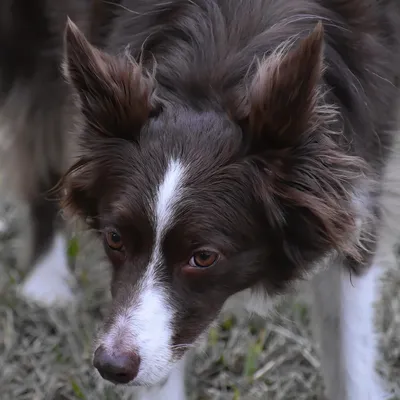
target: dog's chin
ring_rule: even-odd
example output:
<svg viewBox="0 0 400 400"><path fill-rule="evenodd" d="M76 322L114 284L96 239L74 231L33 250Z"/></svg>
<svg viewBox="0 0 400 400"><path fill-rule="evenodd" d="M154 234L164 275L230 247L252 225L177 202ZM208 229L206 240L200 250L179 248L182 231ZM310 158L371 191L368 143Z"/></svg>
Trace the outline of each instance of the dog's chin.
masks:
<svg viewBox="0 0 400 400"><path fill-rule="evenodd" d="M156 376L152 375L146 375L146 373L141 373L133 380L125 384L110 382L114 385L123 388L123 387L132 388L145 388L147 389L155 387L162 386L167 382L168 378L172 371L175 364L171 364L171 366L160 371Z"/></svg>
<svg viewBox="0 0 400 400"><path fill-rule="evenodd" d="M153 381L135 380L127 384L127 386L131 387L144 388L151 388L155 387L162 386L167 382L170 372L166 374L166 376L161 379L155 380Z"/></svg>
<svg viewBox="0 0 400 400"><path fill-rule="evenodd" d="M106 386L116 386L123 389L124 388L128 388L126 389L133 388L142 388L147 389L155 387L162 386L166 383L168 379L169 373L167 373L165 377L161 379L153 380L135 379L132 381L124 384L102 378L100 376L100 378Z"/></svg>

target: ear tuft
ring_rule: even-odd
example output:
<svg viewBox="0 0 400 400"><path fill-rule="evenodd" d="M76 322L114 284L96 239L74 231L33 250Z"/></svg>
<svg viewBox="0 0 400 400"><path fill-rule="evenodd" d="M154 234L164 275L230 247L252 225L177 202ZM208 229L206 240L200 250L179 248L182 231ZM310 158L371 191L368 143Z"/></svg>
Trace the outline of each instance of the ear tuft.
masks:
<svg viewBox="0 0 400 400"><path fill-rule="evenodd" d="M81 110L85 118L85 123L98 133L105 136L117 136L131 140L148 118L151 111L151 98L153 91L153 80L143 72L143 68L128 56L112 56L92 46L76 25L68 18L66 26L64 39L65 43L64 74L67 80L76 92Z"/></svg>
<svg viewBox="0 0 400 400"><path fill-rule="evenodd" d="M270 144L284 145L289 144L308 129L310 124L314 122L313 116L315 112L319 93L318 85L323 69L323 41L324 33L322 24L320 21L313 31L293 49L293 40L287 41L268 57L260 63L250 87L248 103L249 103L248 120L249 131L253 136L255 146L259 147L259 143L266 140Z"/></svg>
<svg viewBox="0 0 400 400"><path fill-rule="evenodd" d="M83 48L90 50L90 46L84 35L73 21L69 17L68 16L64 33L64 40L66 47L67 54L71 55L75 55L73 50L77 50Z"/></svg>
<svg viewBox="0 0 400 400"><path fill-rule="evenodd" d="M322 24L318 23L311 33L303 40L289 40L259 64L250 86L248 96L244 102L245 108L244 128L249 136L249 146L247 158L251 160L250 167L253 174L254 192L265 205L265 211L270 223L276 230L277 249L285 248L285 255L290 262L302 267L314 262L318 257L325 256L334 250L356 260L360 259L359 249L355 243L357 212L354 208L353 189L359 185L360 177L368 175L368 167L363 160L346 152L340 147L331 131L333 122L337 120L337 108L323 101L321 87L323 64L324 30Z"/></svg>

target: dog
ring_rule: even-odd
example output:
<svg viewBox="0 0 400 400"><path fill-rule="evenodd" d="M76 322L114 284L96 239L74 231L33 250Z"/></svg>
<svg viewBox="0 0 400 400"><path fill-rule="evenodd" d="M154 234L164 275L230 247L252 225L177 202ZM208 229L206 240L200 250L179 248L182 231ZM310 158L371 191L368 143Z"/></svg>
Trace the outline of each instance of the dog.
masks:
<svg viewBox="0 0 400 400"><path fill-rule="evenodd" d="M310 282L313 296L313 323L320 346L322 371L328 400L376 400L385 398L385 389L374 370L377 356L372 313L382 268L397 238L399 218L398 114L400 53L400 4L395 0L170 0L124 0L114 4L76 0L50 1L5 0L0 7L0 64L1 104L0 123L6 155L2 160L20 198L30 205L34 241L28 262L35 267L22 286L22 295L45 304L68 303L74 296L64 280L70 276L65 255L65 244L57 217L59 206L45 195L57 183L64 217L84 221L102 242L112 271L110 312L96 342L93 364L104 379L136 390L141 399L185 399L184 374L187 354L223 310L237 303L264 316L273 302L301 282Z"/></svg>

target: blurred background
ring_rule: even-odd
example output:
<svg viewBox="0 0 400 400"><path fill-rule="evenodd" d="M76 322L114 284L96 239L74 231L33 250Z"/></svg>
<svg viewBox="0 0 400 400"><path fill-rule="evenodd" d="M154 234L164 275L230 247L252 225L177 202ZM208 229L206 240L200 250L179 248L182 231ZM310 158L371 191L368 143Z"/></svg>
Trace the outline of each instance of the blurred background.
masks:
<svg viewBox="0 0 400 400"><path fill-rule="evenodd" d="M21 237L26 227L26 211L2 189L0 176L0 400L102 400L133 399L132 396L104 384L97 376L91 364L93 338L100 320L107 307L109 293L108 286L109 272L101 260L101 252L88 234L75 234L71 232L68 250L71 264L80 286L80 300L75 309L71 307L66 310L45 310L23 302L16 295L16 285L21 282L27 271L16 269L16 257L23 244ZM207 343L197 349L188 374L188 387L189 399L195 400L255 400L259 399L278 400L316 400L322 398L323 390L317 350L311 336L306 291L297 295L288 296L266 320L226 314L221 317L219 327L210 330ZM381 374L391 385L392 400L400 400L400 256L399 261L385 276L382 301L378 306L376 322L383 358L378 367Z"/></svg>

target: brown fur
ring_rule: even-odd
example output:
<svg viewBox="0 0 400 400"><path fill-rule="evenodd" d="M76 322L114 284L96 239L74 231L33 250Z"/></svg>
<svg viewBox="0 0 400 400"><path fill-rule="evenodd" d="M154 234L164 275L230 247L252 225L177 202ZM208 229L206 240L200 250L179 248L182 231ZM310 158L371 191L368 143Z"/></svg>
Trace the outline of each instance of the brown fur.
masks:
<svg viewBox="0 0 400 400"><path fill-rule="evenodd" d="M177 1L162 5L138 2L125 4L141 17L131 24L131 16L121 12L107 47L114 56L94 50L73 26L66 28L67 73L79 98L85 125L78 135L81 146L80 158L64 177L64 206L93 221L93 226L101 231L105 222L119 228L128 239L141 244L135 249L128 250L126 266L116 269L113 284L117 307L123 302L117 293L135 289L135 283L144 270L152 244L152 223L145 211L169 157L178 157L190 167L186 183L192 194L179 205L178 220L165 239L165 253L171 255L171 269L164 272L167 283L201 237L207 237L229 258L229 265L205 272L192 281L182 277L172 283L181 307L182 322L177 321L176 343L192 341L213 318L229 295L262 281L269 294L283 290L325 257L336 253L349 259L349 266L359 274L368 265L367 248L372 248L380 214L369 200L359 209L354 202L358 197L380 198L379 180L393 139L398 53L398 37L383 5L366 7L366 2L252 1L251 7L240 2L198 0L194 2ZM154 76L153 86L157 96L149 103L149 90L143 95L150 73ZM201 294L211 299L205 309L197 297ZM193 307L187 307L187 290L192 292ZM139 62L143 71L130 61L132 57ZM120 51L128 45L130 56ZM239 267L245 258L246 269ZM209 303L216 307L211 313Z"/></svg>
<svg viewBox="0 0 400 400"><path fill-rule="evenodd" d="M317 264L333 256L347 260L347 266L359 275L370 265L381 226L381 203L382 181L397 129L398 69L400 62L400 6L396 0L178 0L167 2L152 0L124 0L113 12L111 24L99 23L98 47L90 43L83 32L70 22L66 27L64 70L69 85L65 87L55 67L56 86L63 89L53 115L58 122L64 117L63 104L75 108L79 123L70 139L78 146L74 162L62 178L62 207L88 221L102 240L110 227L121 234L124 250L117 255L105 245L105 251L113 268L112 292L114 300L105 331L111 326L118 312L134 300L154 247L156 230L152 202L170 161L177 160L185 167L182 198L174 208L175 218L162 237L163 264L157 270L158 283L169 293L176 312L173 345L190 345L204 332L229 297L242 290L261 288L270 296L284 291L296 281L313 272ZM188 262L196 249L212 244L222 256L217 266L204 269L189 269ZM61 57L61 32L57 30L57 56L52 55L50 64L54 67ZM28 161L28 153L24 151L18 160ZM51 103L48 89L43 105ZM181 346L174 354L179 359L183 351ZM18 149L32 149L18 142ZM39 85L28 93L37 95ZM64 140L65 127L58 136ZM36 48L42 49L39 35ZM15 79L22 82L22 72ZM6 102L13 96L3 95ZM21 131L26 135L26 122Z"/></svg>

